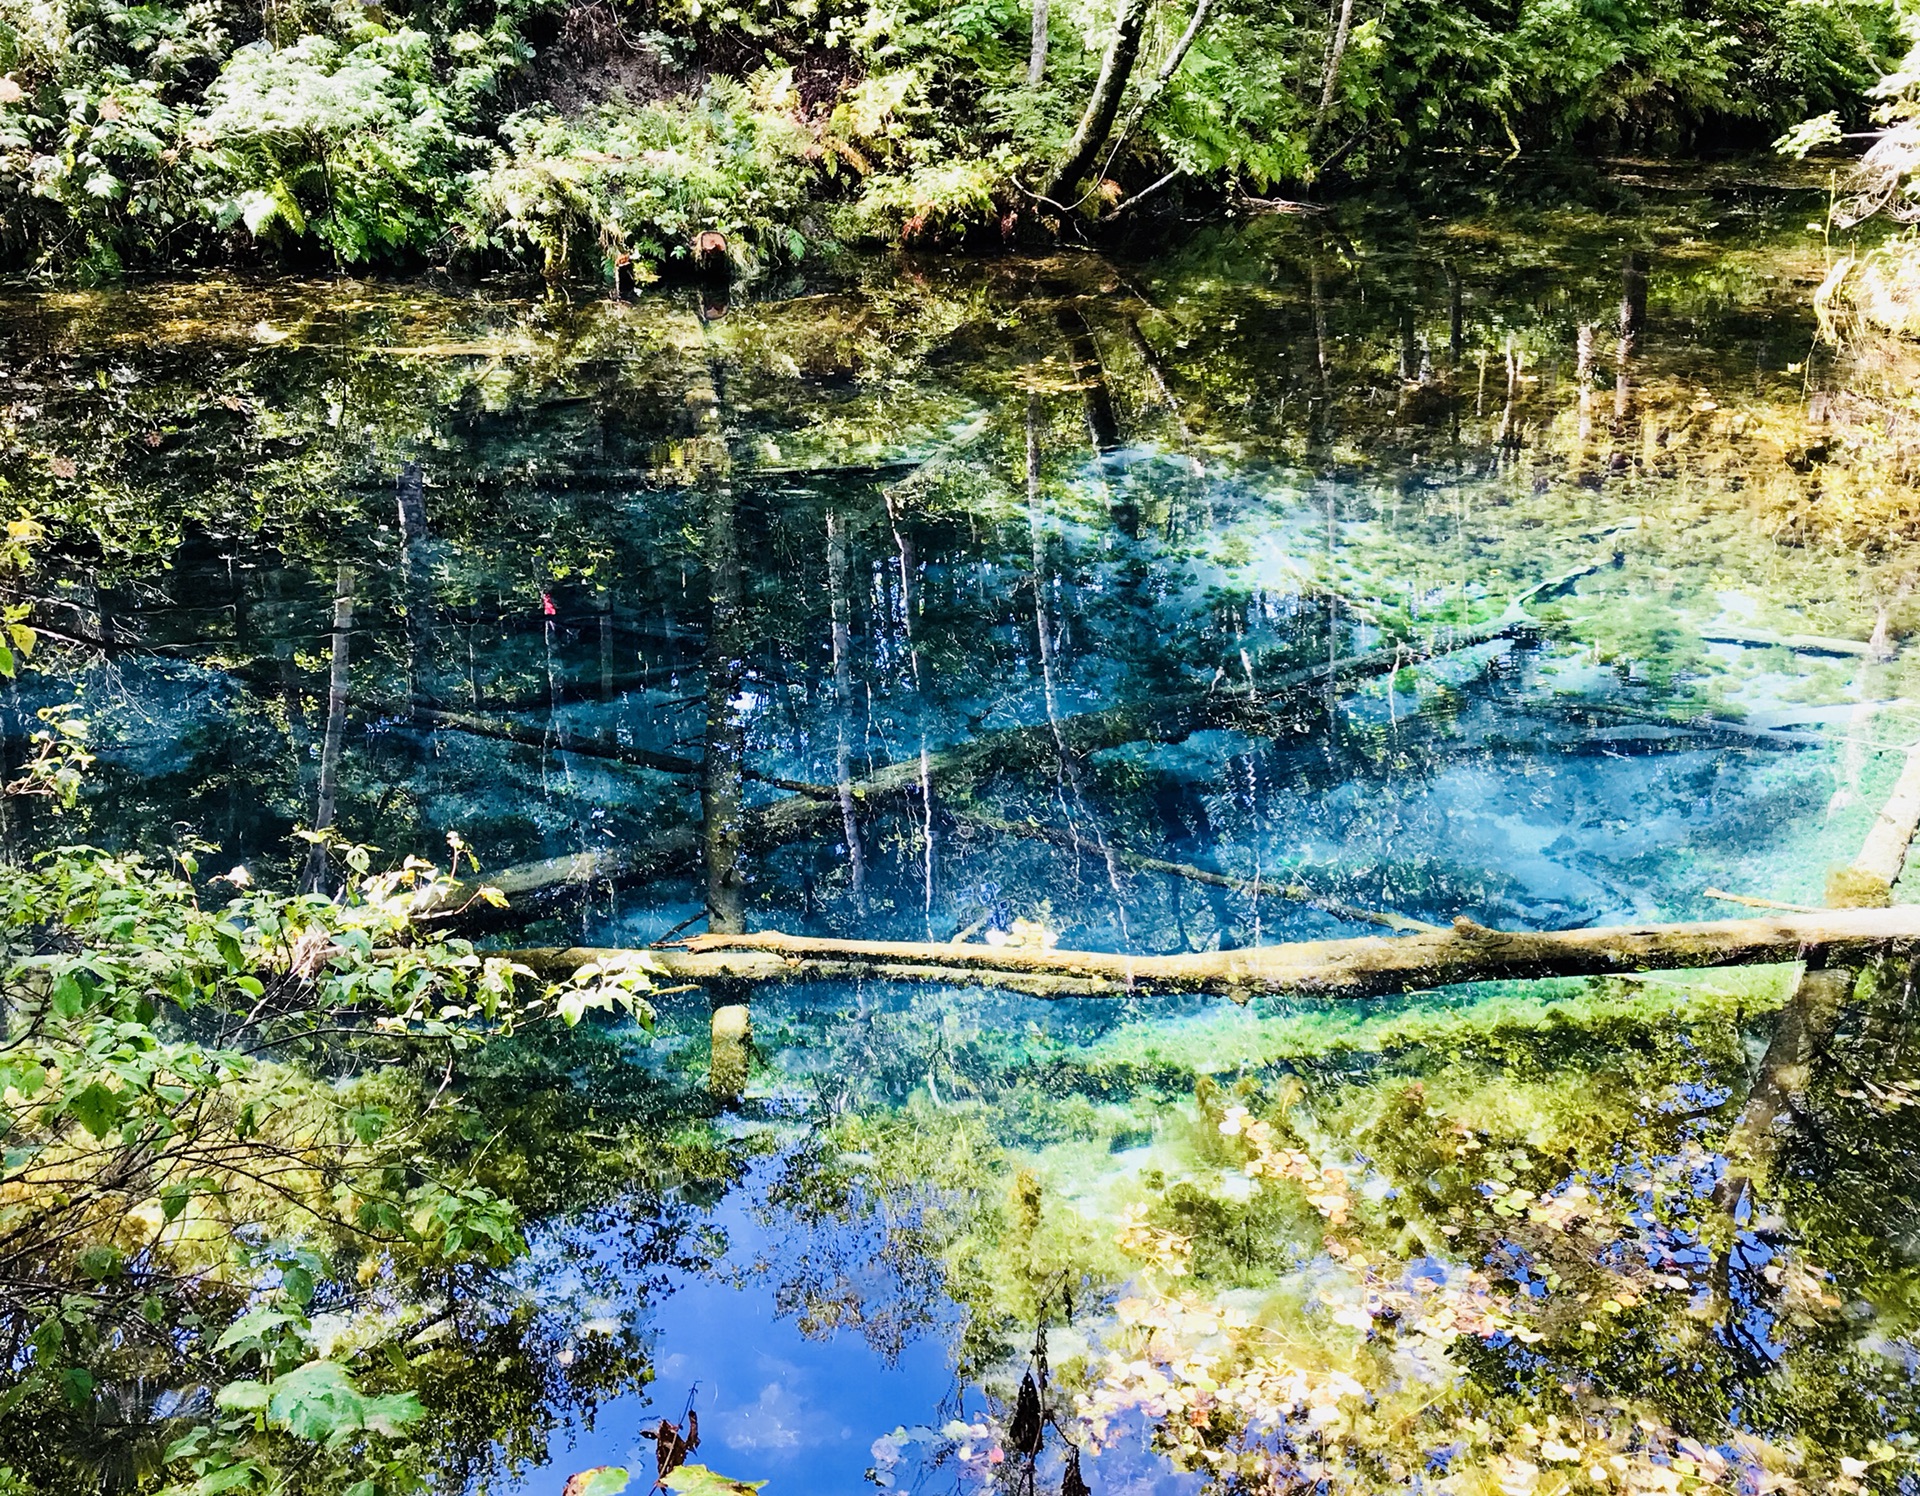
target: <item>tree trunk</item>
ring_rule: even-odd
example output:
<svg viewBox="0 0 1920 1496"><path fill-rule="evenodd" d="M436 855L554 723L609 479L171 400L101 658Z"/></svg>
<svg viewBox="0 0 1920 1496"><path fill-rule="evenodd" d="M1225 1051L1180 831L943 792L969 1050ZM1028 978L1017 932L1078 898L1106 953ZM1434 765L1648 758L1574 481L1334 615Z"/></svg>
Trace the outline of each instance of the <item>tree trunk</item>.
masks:
<svg viewBox="0 0 1920 1496"><path fill-rule="evenodd" d="M1037 88L1044 75L1050 36L1049 0L1031 0L1031 37L1027 84L1029 88Z"/></svg>
<svg viewBox="0 0 1920 1496"><path fill-rule="evenodd" d="M772 933L698 936L680 949L638 952L586 948L522 950L508 953L544 977L594 963L635 962L675 982L881 980L1003 989L1046 998L1217 995L1241 1001L1264 995L1351 1000L1395 995L1466 983L1635 973L1653 970L1724 967L1823 959L1830 969L1854 965L1882 955L1920 951L1920 905L1678 924L1645 924L1553 932L1504 932L1459 919L1451 930L1397 936L1298 942L1234 950L1165 956L944 944L820 939Z"/></svg>
<svg viewBox="0 0 1920 1496"><path fill-rule="evenodd" d="M1350 33L1353 5L1353 0L1341 0L1336 27L1329 47L1320 97L1309 141L1309 152L1316 150L1333 107L1339 74Z"/></svg>
<svg viewBox="0 0 1920 1496"><path fill-rule="evenodd" d="M745 679L742 570L737 525L737 500L720 406L720 372L703 348L686 399L694 433L688 457L705 492L703 555L709 602L709 620L703 663L706 709L704 757L701 790L701 844L709 931L725 937L745 930L743 848L746 819L743 791L745 724L736 705ZM711 1010L709 1090L724 1103L732 1103L745 1091L750 1061L751 1027L743 989L723 978L708 985Z"/></svg>
<svg viewBox="0 0 1920 1496"><path fill-rule="evenodd" d="M1631 408L1631 368L1645 324L1648 292L1647 258L1638 251L1630 251L1623 262L1622 277L1622 298L1619 310L1614 421L1617 431L1623 428Z"/></svg>
<svg viewBox="0 0 1920 1496"><path fill-rule="evenodd" d="M856 913L863 918L867 915L864 850L856 812L851 770L850 718L852 707L851 675L850 594L845 522L831 507L826 511L827 559L830 604L831 652L836 702L835 790L841 813Z"/></svg>
<svg viewBox="0 0 1920 1496"><path fill-rule="evenodd" d="M354 605L354 570L344 563L338 567L332 617L331 654L327 719L321 757L313 831L325 831L334 823L338 776L349 698L349 654ZM328 861L324 847L316 843L310 850L303 886L306 891L322 891Z"/></svg>
<svg viewBox="0 0 1920 1496"><path fill-rule="evenodd" d="M1781 1014L1737 1123L1722 1150L1732 1163L1714 1193L1724 1208L1732 1209L1750 1188L1766 1189L1781 1140L1775 1126L1807 1084L1814 1058L1832 1036L1842 1008L1857 982L1857 973L1852 965L1805 969Z"/></svg>
<svg viewBox="0 0 1920 1496"><path fill-rule="evenodd" d="M1139 52L1150 0L1121 0L1121 9L1094 90L1068 148L1039 195L1066 209L1066 198L1092 166L1111 131Z"/></svg>
<svg viewBox="0 0 1920 1496"><path fill-rule="evenodd" d="M423 705L413 705L412 716L419 726L536 747L548 747L554 741L551 727L538 727L505 719L455 712ZM584 757L605 759L630 764L673 776L692 776L701 773L701 763L676 754L624 745L602 737L569 737L564 750Z"/></svg>
<svg viewBox="0 0 1920 1496"><path fill-rule="evenodd" d="M912 582L917 570L911 533L904 524L894 490L885 494L885 506L896 547L900 585L900 614L902 631L910 666L918 740L917 779L921 811L921 844L923 868L923 910L928 936L932 937L932 913L935 879L935 853L932 805L932 759L926 735L927 707L919 650L914 635L915 606Z"/></svg>
<svg viewBox="0 0 1920 1496"><path fill-rule="evenodd" d="M1105 455L1121 446L1120 428L1097 342L1084 315L1076 305L1066 302L1056 312L1056 323L1067 343L1076 385L1081 392L1090 441L1097 455Z"/></svg>
<svg viewBox="0 0 1920 1496"><path fill-rule="evenodd" d="M1920 746L1909 750L1900 776L1889 798L1880 812L1849 872L1854 875L1846 892L1852 895L1846 902L1884 904L1890 897L1891 886L1901 878L1909 848L1920 825ZM1834 896L1842 890L1829 888L1828 903L1842 902Z"/></svg>
<svg viewBox="0 0 1920 1496"><path fill-rule="evenodd" d="M401 600L403 609L407 692L409 702L433 694L437 688L431 669L433 641L428 542L430 533L421 463L409 460L400 467L396 480L396 504L401 542Z"/></svg>

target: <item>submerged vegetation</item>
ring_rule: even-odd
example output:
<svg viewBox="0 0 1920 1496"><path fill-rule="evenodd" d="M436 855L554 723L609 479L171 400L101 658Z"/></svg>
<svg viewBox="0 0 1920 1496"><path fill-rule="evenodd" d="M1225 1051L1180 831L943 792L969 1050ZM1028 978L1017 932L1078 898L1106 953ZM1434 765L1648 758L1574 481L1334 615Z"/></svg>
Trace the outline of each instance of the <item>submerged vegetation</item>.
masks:
<svg viewBox="0 0 1920 1496"><path fill-rule="evenodd" d="M1130 996L1045 1003L966 983L822 982L677 992L654 957L584 968L557 946L646 946L698 926L917 941L1008 962L1045 948L1195 955L1451 922L1525 930L1712 918L1733 897L1819 905L1904 779L1920 612L1907 536L1833 437L1857 351L1817 344L1823 192L1645 169L1563 185L1524 174L1396 214L1367 203L1207 230L1152 263L861 264L796 296L644 291L635 300L239 279L9 298L0 475L19 520L6 563L4 1171L0 1178L1 1467L8 1492L510 1493L788 1490L1359 1492L1900 1492L1915 1474L1911 989L1901 955L1828 972L1772 967L1524 981L1339 1005ZM585 217L549 251L577 271L601 242ZM596 162L640 199L654 161Z"/></svg>
<svg viewBox="0 0 1920 1496"><path fill-rule="evenodd" d="M680 3L187 6L0 0L0 252L36 282L0 305L0 1038L0 1496L594 1496L822 1491L1530 1496L1909 1492L1920 1479L1920 1190L1908 847L1920 818L1920 417L1913 215L1920 87L1906 11L1877 1L1327 5ZM1868 123L1883 130L1851 180L1782 165L1489 166L1505 152L1826 145ZM1249 949L1306 941L1334 982L1156 981L1174 963L1245 974ZM376 284L337 271L537 269L551 283ZM1060 250L1155 220L1187 220L1152 259ZM1369 986L1363 964L1442 947L1482 953L1471 987L1436 961ZM1419 163L1408 201L1354 192L1297 215L1267 196L1382 183ZM1024 247L1019 258L858 258L874 242ZM1665 927L1659 961L1608 956L1593 926ZM103 290L121 272L219 263L219 275ZM1570 966L1535 958L1548 934L1596 942Z"/></svg>

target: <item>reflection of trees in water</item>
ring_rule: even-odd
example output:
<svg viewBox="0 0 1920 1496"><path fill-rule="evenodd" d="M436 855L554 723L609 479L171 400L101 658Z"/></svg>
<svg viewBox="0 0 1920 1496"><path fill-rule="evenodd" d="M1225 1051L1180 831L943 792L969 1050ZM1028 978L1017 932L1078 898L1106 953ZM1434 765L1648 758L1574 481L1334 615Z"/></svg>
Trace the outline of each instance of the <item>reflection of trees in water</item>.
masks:
<svg viewBox="0 0 1920 1496"><path fill-rule="evenodd" d="M399 851L429 849L458 825L493 861L644 842L705 806L705 853L670 863L690 881L623 896L645 914L688 890L723 922L1001 929L1046 901L1085 932L1120 906L1139 949L1242 943L1280 918L1274 896L1142 870L1117 854L1149 851L1249 879L1282 869L1367 908L1566 924L1690 887L1672 849L1764 859L1785 825L1818 820L1819 773L1700 737L1601 725L1545 698L1551 651L1507 651L1313 711L1253 699L1278 670L1476 618L1632 509L1704 519L1703 566L1777 560L1764 536L1729 535L1707 502L1756 460L1689 410L1700 384L1753 383L1748 304L1727 314L1711 276L1616 243L1506 258L1363 225L1358 245L1320 229L1197 241L1187 259L1036 292L1026 271L734 309L690 355L691 309L646 303L624 312L366 297L341 311L234 292L233 326L132 345L98 312L6 309L40 331L8 345L7 372L48 385L35 426L8 425L0 470L68 539L42 621L82 641L61 665L87 677L112 791L84 813L105 837L163 841L182 817L241 857L275 852L295 819ZM1353 1170L1352 1240L1382 1265L1428 1253L1477 1268L1525 1316L1548 1272L1622 1305L1612 1312L1549 1289L1524 1339L1456 1350L1474 1393L1513 1424L1527 1406L1598 1419L1595 1399L1638 1400L1707 1441L1733 1417L1850 1448L1911 1418L1911 1388L1863 1334L1906 1352L1913 1200L1905 1013L1889 994L1843 1011L1839 1038L1780 1099L1779 1194L1743 1224L1707 1212L1695 1168L1748 1092L1739 1004L1671 1023L1618 989L1581 1019L1488 1015L1356 1055L1319 1041L1243 1057L1262 1085L1240 1097L1319 1163ZM765 1195L776 1302L813 1333L856 1330L887 1356L963 1309L962 1361L989 1377L1029 1333L1042 1275L1074 1267L1093 1298L1140 1267L1115 1256L1109 1215L1129 1189L1159 1230L1191 1238L1205 1294L1268 1293L1326 1245L1326 1219L1285 1181L1245 1201L1213 1187L1235 1160L1178 1114L1222 1056L1181 1051L1180 1004L1163 1005L1164 1043L1125 1040L1128 1013L928 998L891 1003L860 993L861 1021L817 1033L824 1135L874 1163L795 1153ZM469 1281L403 1287L442 1318L420 1348L439 1468L478 1482L492 1457L533 1458L555 1421L645 1377L645 1296L718 1250L662 1201L734 1178L712 1157L662 1172L651 1141L595 1142L573 1061L499 1073L496 1171L538 1220L566 1301ZM1636 530L1554 627L1652 668L1636 707L1655 717L1702 667L1680 545ZM1524 869L1449 841L1445 790L1495 803L1496 776L1517 824L1553 824L1569 842ZM781 846L733 837L758 804L813 786L824 809ZM1854 563L1799 555L1779 587L1789 603L1844 605ZM1071 1237L1068 1172L1110 1168L1123 1180ZM1616 400L1607 461L1592 454L1591 382L1611 364ZM1649 853L1587 833L1603 820L1679 827ZM1552 1219L1574 1180L1605 1201L1571 1232ZM521 740L425 722L450 709L518 725ZM432 329L463 354L375 354ZM886 764L909 766L905 793L856 794ZM1886 1312L1865 1331L1824 1299ZM941 454L900 483L902 448ZM1165 1144L1152 1166L1103 1160ZM577 1334L603 1306L617 1333ZM1484 407L1464 385L1490 359ZM869 1126L911 1102L903 1129Z"/></svg>
<svg viewBox="0 0 1920 1496"><path fill-rule="evenodd" d="M789 1152L776 1163L754 1213L769 1232L769 1247L762 1250L752 1270L770 1281L776 1313L790 1317L809 1339L857 1333L890 1367L914 1340L951 1332L957 1319L942 1257L941 1202L936 1188L896 1180L881 1184L854 1180L816 1145Z"/></svg>
<svg viewBox="0 0 1920 1496"><path fill-rule="evenodd" d="M1733 1491L1768 1470L1789 1489L1827 1489L1920 1416L1904 1368L1913 1353L1912 1268L1903 1237L1920 1201L1900 1128L1917 1084L1886 1057L1888 1021L1904 1013L1904 984L1865 991L1832 1053L1816 1060L1780 1191L1735 1219L1714 1199L1722 1146L1749 1084L1739 1011L1779 1002L1780 984L1732 973L1678 981L1654 998L1623 982L1568 989L1557 1006L1424 1007L1332 1028L1359 1048L1330 1047L1312 1015L1222 1055L1209 1027L1165 1028L1142 1069L1118 1014L1027 1031L968 998L882 1007L877 1041L829 1028L810 1034L821 1064L870 1079L875 1105L940 1052L942 1107L916 1101L904 1127L848 1115L769 1192L769 1204L840 1235L783 1289L785 1306L825 1327L895 1326L903 1302L921 1312L924 1266L902 1282L879 1242L941 1260L945 1295L966 1305L968 1364L1012 1418L1019 1349L1032 1331L1036 1268L1071 1272L1082 1287L1072 1323L1097 1326L1112 1356L1069 1368L1066 1387L1099 1419L1143 1406L1173 1452L1224 1454L1222 1469L1367 1481L1397 1460L1518 1479L1525 1470L1601 1461L1629 1485L1694 1458L1700 1488ZM1086 1208L1088 1159L1120 1146L1153 1149L1101 1202L1100 1230L1053 1259L1032 1245ZM1204 1077L1246 1047L1263 1060L1230 1089ZM1116 1215L1127 1255L1109 1245ZM1133 1276L1126 1306L1109 1296Z"/></svg>
<svg viewBox="0 0 1920 1496"><path fill-rule="evenodd" d="M690 1276L709 1272L728 1246L708 1222L708 1208L742 1178L741 1162L726 1146L686 1122L702 1109L701 1092L658 1080L633 1063L632 1041L583 1029L566 1038L514 1042L477 1055L456 1077L462 1100L486 1126L466 1147L484 1152L486 1182L513 1201L528 1219L532 1256L503 1273L370 1289L339 1307L413 1317L421 1323L408 1350L415 1382L427 1407L420 1461L448 1489L481 1489L545 1460L555 1431L589 1424L600 1404L640 1391L652 1378L652 1350L645 1335L652 1301Z"/></svg>

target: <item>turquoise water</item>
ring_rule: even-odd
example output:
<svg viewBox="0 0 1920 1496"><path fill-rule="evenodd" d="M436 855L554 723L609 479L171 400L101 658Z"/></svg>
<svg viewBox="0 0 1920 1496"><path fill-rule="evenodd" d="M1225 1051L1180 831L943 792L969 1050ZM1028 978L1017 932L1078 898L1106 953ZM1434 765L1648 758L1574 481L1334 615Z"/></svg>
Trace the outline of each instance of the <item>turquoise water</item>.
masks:
<svg viewBox="0 0 1920 1496"><path fill-rule="evenodd" d="M1883 614L1897 646L1911 609L1895 558L1792 537L1825 378L1805 299L1822 269L1805 193L1732 174L1540 187L1208 229L1154 261L885 262L744 288L723 308L670 286L628 306L501 287L226 282L3 298L8 494L51 523L34 605L46 666L11 691L3 754L16 772L36 707L78 696L99 761L78 809L10 805L5 845L201 843L203 863L291 884L307 861L296 827L441 859L453 832L517 892L480 939L637 945L700 924L720 875L737 883L744 924L796 933L1174 952L1379 932L1379 917L1540 929L1728 914L1707 889L1809 904L1858 847L1919 728L1909 654L1866 647ZM1860 989L1770 1200L1735 1220L1713 1203L1727 1131L1760 1063L1790 973L1524 985L1340 1010L1179 1002L1048 1004L952 990L827 986L756 995L754 1068L737 1107L707 1095L705 996L662 996L657 1031L599 1033L593 1067L564 1048L484 1082L523 1126L534 1256L448 1333L508 1391L447 1376L435 1449L446 1488L557 1493L570 1470L650 1460L641 1421L699 1411L706 1460L778 1492L1010 1488L1009 1409L1043 1323L1060 1377L1036 1480L1057 1489L1071 1431L1095 1491L1186 1492L1278 1476L1359 1490L1553 1471L1527 1410L1668 1471L1683 1440L1721 1453L1723 1488L1848 1489L1835 1450L1905 1482L1914 1233L1903 988L1884 973ZM1107 1361L1176 1364L1181 1321L1145 1337L1123 1301L1178 1295L1247 1312L1300 1375L1364 1385L1378 1424L1210 1405L1197 1425ZM1492 1292L1529 1329L1365 1354L1321 1343L1354 1294L1357 1243L1406 1295ZM1231 1095L1353 1186L1352 1217L1246 1181ZM1589 1239L1509 1240L1477 1217L1517 1179L1539 1204L1578 1183L1613 1202ZM1387 1413L1420 1386L1490 1421L1498 1436L1434 1427L1414 1468ZM702 792L742 801L738 857L702 859ZM1582 1274L1632 1278L1619 1309L1553 1313ZM592 876L541 881L529 866L583 852ZM1400 641L1408 656L1311 678Z"/></svg>

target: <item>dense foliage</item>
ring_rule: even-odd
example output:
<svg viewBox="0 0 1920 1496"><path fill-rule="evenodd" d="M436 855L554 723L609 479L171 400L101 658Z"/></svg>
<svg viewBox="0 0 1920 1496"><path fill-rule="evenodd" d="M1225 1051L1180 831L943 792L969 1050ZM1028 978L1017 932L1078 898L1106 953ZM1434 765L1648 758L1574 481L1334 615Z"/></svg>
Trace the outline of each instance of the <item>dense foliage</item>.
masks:
<svg viewBox="0 0 1920 1496"><path fill-rule="evenodd" d="M983 0L954 7L925 0L566 3L561 0L422 0L376 11L353 4L6 0L0 4L0 263L59 276L227 259L339 265L520 264L599 279L622 254L649 266L685 260L695 232L727 234L737 266L803 257L858 238L950 239L992 228L1018 236L1104 215L1154 183L1156 212L1190 191L1293 191L1333 174L1379 174L1417 150L1654 149L1764 141L1809 114L1861 120L1866 90L1897 49L1898 0L1656 0L1392 1L1361 14L1346 0L1322 12L1223 0L1192 11L1172 0L1125 0L1118 22L1139 53L1108 59L1116 20L1109 0ZM1035 200L1082 119L1105 59L1124 86L1096 122L1064 202Z"/></svg>
<svg viewBox="0 0 1920 1496"><path fill-rule="evenodd" d="M421 1377L460 1381L462 1334L433 1333L436 1323L478 1315L495 1341L538 1331L525 1317L485 1309L486 1285L525 1251L520 1209L488 1149L510 1132L448 1088L461 1052L530 1020L616 1006L644 1015L636 977L525 991L525 974L460 942L415 934L409 912L437 880L424 863L364 881L355 872L343 897L262 895L240 868L199 886L231 897L204 903L189 854L172 869L76 847L46 854L6 879L0 976L6 1022L0 1048L0 1273L0 1331L9 1350L0 1451L11 1491L88 1480L98 1489L403 1491L418 1488L445 1436L422 1437ZM365 870L365 850L345 848L350 866ZM396 1293L439 1310L406 1310Z"/></svg>

